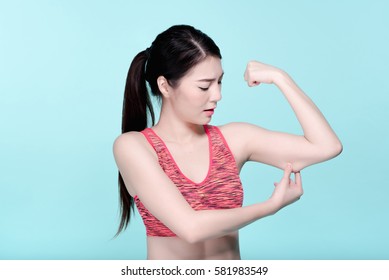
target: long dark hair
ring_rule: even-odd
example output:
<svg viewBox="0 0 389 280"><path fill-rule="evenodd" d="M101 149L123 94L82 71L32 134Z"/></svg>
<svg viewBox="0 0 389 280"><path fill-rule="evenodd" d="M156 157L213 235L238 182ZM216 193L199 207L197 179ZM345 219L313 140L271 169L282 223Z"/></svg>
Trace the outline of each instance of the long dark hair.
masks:
<svg viewBox="0 0 389 280"><path fill-rule="evenodd" d="M161 93L157 84L157 78L161 76L165 77L170 86L174 87L178 85L179 80L194 66L205 59L208 55L222 58L218 47L211 38L199 30L187 25L177 25L171 27L157 36L150 47L136 55L131 64L128 72L124 94L122 117L122 133L133 131L141 131L148 127L150 121L154 126L155 118L153 107L146 83L147 82L154 97L161 99ZM128 192L120 172L119 173L119 183L120 203L121 219L117 235L127 228L134 205L134 201Z"/></svg>

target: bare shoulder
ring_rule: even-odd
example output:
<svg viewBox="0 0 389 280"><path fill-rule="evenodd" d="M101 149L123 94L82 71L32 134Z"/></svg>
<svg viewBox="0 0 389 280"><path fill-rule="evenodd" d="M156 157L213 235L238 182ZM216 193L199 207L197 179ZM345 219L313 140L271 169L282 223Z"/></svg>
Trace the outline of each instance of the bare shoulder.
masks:
<svg viewBox="0 0 389 280"><path fill-rule="evenodd" d="M115 139L114 144L114 149L117 148L123 148L123 146L126 146L130 144L136 144L141 142L142 140L141 141L142 136L144 138L141 132L133 131L129 132L127 132L120 135Z"/></svg>
<svg viewBox="0 0 389 280"><path fill-rule="evenodd" d="M137 157L145 153L152 153L152 150L145 137L141 132L132 131L130 132L124 133L118 136L115 140L113 144L113 151L116 161L123 157Z"/></svg>
<svg viewBox="0 0 389 280"><path fill-rule="evenodd" d="M128 132L122 134L115 139L113 146L113 151L115 160L118 168L122 176L128 191L133 196L137 195L137 190L134 188L139 180L139 177L145 177L152 167L158 165L158 159L153 149L143 134L139 132ZM144 168L146 165L148 168Z"/></svg>

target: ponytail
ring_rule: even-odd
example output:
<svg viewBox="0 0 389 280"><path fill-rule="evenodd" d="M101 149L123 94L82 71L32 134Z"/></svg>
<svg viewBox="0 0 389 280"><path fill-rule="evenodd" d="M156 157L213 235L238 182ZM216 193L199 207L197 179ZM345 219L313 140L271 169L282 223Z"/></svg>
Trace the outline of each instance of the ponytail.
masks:
<svg viewBox="0 0 389 280"><path fill-rule="evenodd" d="M133 131L143 131L148 125L148 113L150 114L152 125L154 125L155 117L150 97L146 85L145 68L149 54L148 50L145 50L136 55L132 62L128 72L125 88L124 95L122 115L122 133ZM116 236L126 229L129 224L131 213L134 209L134 200L127 190L123 179L119 171L118 180L119 184L121 220L119 226Z"/></svg>
<svg viewBox="0 0 389 280"><path fill-rule="evenodd" d="M154 125L155 119L154 113L148 89L149 88L152 95L162 101L162 96L157 83L158 77L162 76L165 77L173 88L178 86L180 79L186 75L193 67L202 61L208 56L213 56L221 59L220 51L218 47L212 39L202 32L189 25L176 25L159 34L152 43L150 48L137 54L131 64L127 77L124 95L122 118L122 133L133 131L142 131L149 125L148 121L151 121L151 125ZM119 182L120 204L121 220L116 236L126 229L130 221L131 214L134 209L134 200L128 192L122 177L119 172Z"/></svg>

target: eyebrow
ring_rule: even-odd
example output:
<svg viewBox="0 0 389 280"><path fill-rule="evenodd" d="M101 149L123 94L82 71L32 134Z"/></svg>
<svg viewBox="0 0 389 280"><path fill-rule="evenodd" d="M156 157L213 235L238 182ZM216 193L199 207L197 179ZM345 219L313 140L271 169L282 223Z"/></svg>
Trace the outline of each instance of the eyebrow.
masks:
<svg viewBox="0 0 389 280"><path fill-rule="evenodd" d="M203 79L198 80L196 81L203 82L211 82L217 79L213 79L205 78ZM221 80L223 78L224 72L223 72L219 78L218 80Z"/></svg>

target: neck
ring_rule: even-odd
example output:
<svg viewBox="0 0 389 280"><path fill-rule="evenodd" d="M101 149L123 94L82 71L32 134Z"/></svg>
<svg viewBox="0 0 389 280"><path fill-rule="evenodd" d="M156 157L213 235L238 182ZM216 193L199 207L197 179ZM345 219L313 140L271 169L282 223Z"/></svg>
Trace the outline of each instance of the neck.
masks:
<svg viewBox="0 0 389 280"><path fill-rule="evenodd" d="M162 110L161 111L160 117L158 123L154 127L154 129L158 135L160 135L166 142L185 143L191 142L195 138L203 136L205 132L203 125L188 123L182 120L168 114Z"/></svg>

